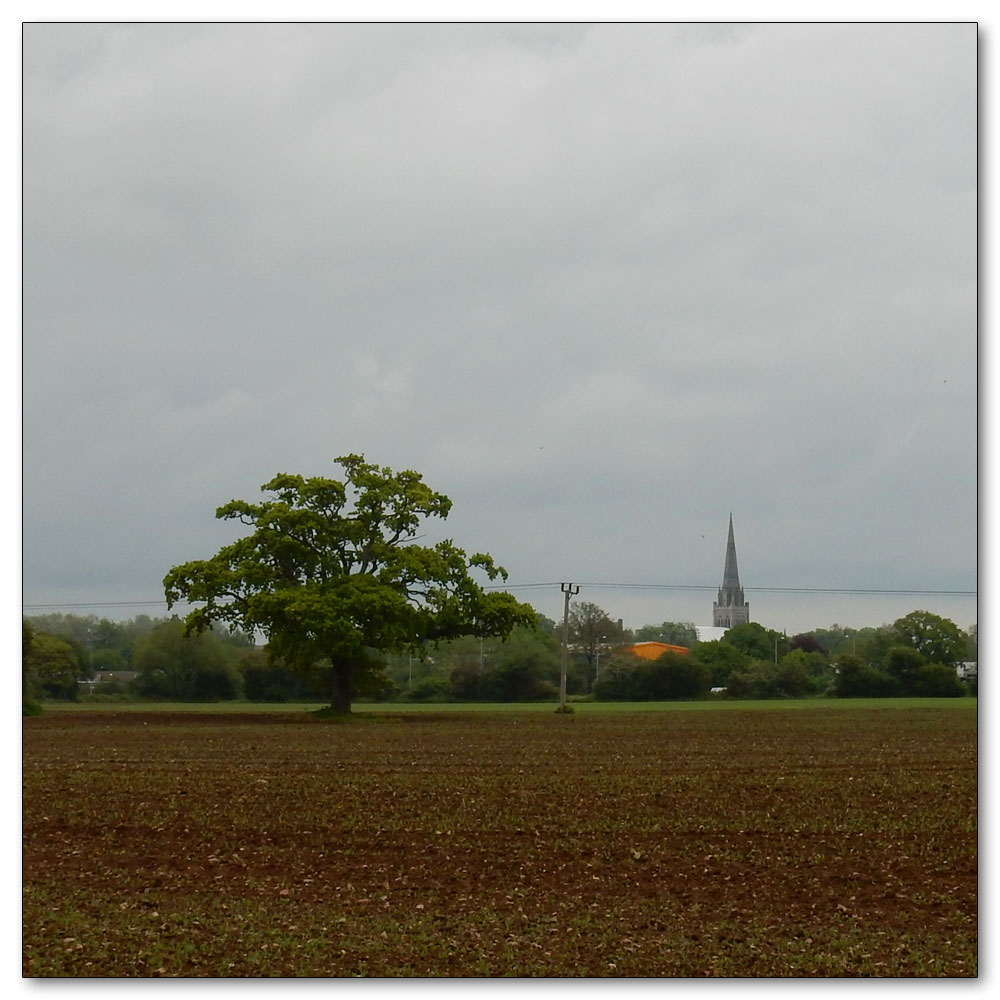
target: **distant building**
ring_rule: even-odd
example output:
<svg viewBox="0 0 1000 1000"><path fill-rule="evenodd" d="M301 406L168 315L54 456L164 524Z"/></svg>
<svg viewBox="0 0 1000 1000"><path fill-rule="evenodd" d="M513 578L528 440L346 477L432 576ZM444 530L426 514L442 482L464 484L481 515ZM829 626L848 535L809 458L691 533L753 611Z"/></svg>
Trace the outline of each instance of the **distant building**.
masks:
<svg viewBox="0 0 1000 1000"><path fill-rule="evenodd" d="M728 629L724 627L704 626L695 626L698 640L700 642L714 641L721 640Z"/></svg>
<svg viewBox="0 0 1000 1000"><path fill-rule="evenodd" d="M637 656L644 659L651 660L657 659L666 652L671 652L685 656L688 652L688 647L654 641L643 641L622 648L620 652Z"/></svg>
<svg viewBox="0 0 1000 1000"><path fill-rule="evenodd" d="M718 592L718 599L713 604L713 627L727 629L750 621L749 605L746 601L739 580L732 515L730 516L723 582Z"/></svg>

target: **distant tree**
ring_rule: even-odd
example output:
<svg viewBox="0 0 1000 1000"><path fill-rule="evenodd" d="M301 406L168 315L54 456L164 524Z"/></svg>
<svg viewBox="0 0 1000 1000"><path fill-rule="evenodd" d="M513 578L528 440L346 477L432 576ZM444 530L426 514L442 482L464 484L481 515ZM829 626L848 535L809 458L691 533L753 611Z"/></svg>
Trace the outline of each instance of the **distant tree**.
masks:
<svg viewBox="0 0 1000 1000"><path fill-rule="evenodd" d="M711 685L711 668L688 655L667 651L654 661L646 661L638 667L638 679L645 700L689 700L705 695Z"/></svg>
<svg viewBox="0 0 1000 1000"><path fill-rule="evenodd" d="M786 656L777 665L773 661L759 660L752 661L745 670L733 672L727 686L727 696L731 698L750 699L801 698L815 694L816 684L799 658Z"/></svg>
<svg viewBox="0 0 1000 1000"><path fill-rule="evenodd" d="M217 624L212 627L212 631L224 644L242 649L245 648L253 647L255 642L254 637L238 628L230 629Z"/></svg>
<svg viewBox="0 0 1000 1000"><path fill-rule="evenodd" d="M55 699L74 701L78 700L79 680L90 674L82 661L79 647L67 639L35 631L31 637L24 668L26 679L25 685L29 692Z"/></svg>
<svg viewBox="0 0 1000 1000"><path fill-rule="evenodd" d="M326 693L322 688L322 678L317 674L311 681L300 673L288 670L280 663L270 659L264 649L247 648L240 651L236 660L236 666L242 678L243 695L248 701L261 702L322 701Z"/></svg>
<svg viewBox="0 0 1000 1000"><path fill-rule="evenodd" d="M899 690L898 681L886 672L870 666L859 656L852 654L844 654L838 660L836 666L836 675L833 685L833 694L837 697L853 698L858 697L889 697L897 694Z"/></svg>
<svg viewBox="0 0 1000 1000"><path fill-rule="evenodd" d="M835 624L828 628L814 629L811 633L830 656L835 657L844 654L858 655L867 662L876 663L882 660L889 646L898 641L893 638L890 626L868 627L857 629Z"/></svg>
<svg viewBox="0 0 1000 1000"><path fill-rule="evenodd" d="M22 715L38 715L41 711L41 707L38 703L40 692L37 679L34 675L30 665L30 654L34 643L35 631L27 619L22 618Z"/></svg>
<svg viewBox="0 0 1000 1000"><path fill-rule="evenodd" d="M926 661L945 665L954 668L969 657L969 637L950 620L926 611L914 611L894 622L892 628L896 641L916 650Z"/></svg>
<svg viewBox="0 0 1000 1000"><path fill-rule="evenodd" d="M635 655L615 653L602 660L600 674L592 686L593 697L599 701L626 701L639 700L636 695L637 669L643 661Z"/></svg>
<svg viewBox="0 0 1000 1000"><path fill-rule="evenodd" d="M448 540L429 547L411 544L423 517L447 517L452 501L427 487L415 471L396 472L365 462L362 456L350 455L337 460L346 471L346 481L281 474L261 488L275 497L257 505L237 499L218 509L216 517L238 521L252 528L253 533L225 547L210 559L186 563L171 570L163 580L169 607L180 600L204 604L186 617L188 631L201 631L216 622L267 635L269 646L290 668L311 671L318 662L326 665L332 711L349 713L353 697L381 684L384 659L375 653L423 652L425 643L464 635L505 636L518 624L535 626L536 612L507 593L486 591L469 573L479 569L490 581L507 576L488 554L467 555Z"/></svg>
<svg viewBox="0 0 1000 1000"><path fill-rule="evenodd" d="M733 672L744 670L748 667L750 659L746 654L735 646L720 639L695 643L689 651L688 658L708 667L710 674L710 686L726 687Z"/></svg>
<svg viewBox="0 0 1000 1000"><path fill-rule="evenodd" d="M793 636L789 642L790 651L801 650L807 653L816 652L823 654L827 652L814 633L804 633Z"/></svg>
<svg viewBox="0 0 1000 1000"><path fill-rule="evenodd" d="M803 656L797 656L789 652L777 664L767 663L765 675L768 680L764 687L765 697L794 698L808 697L815 694L817 689L817 681L810 669L810 661Z"/></svg>
<svg viewBox="0 0 1000 1000"><path fill-rule="evenodd" d="M833 656L843 653L852 653L856 652L851 643L851 638L855 631L836 623L826 628L816 628L809 633L829 655Z"/></svg>
<svg viewBox="0 0 1000 1000"><path fill-rule="evenodd" d="M790 649L787 639L779 633L768 629L756 622L749 622L732 627L725 632L721 641L734 646L753 659L769 660L773 662Z"/></svg>
<svg viewBox="0 0 1000 1000"><path fill-rule="evenodd" d="M959 678L954 668L942 664L932 663L926 663L919 667L913 680L912 693L919 697L957 697L964 696L967 692L967 688Z"/></svg>
<svg viewBox="0 0 1000 1000"><path fill-rule="evenodd" d="M861 656L871 665L875 666L884 661L886 654L891 647L899 642L890 625L885 625L875 628L863 628L858 630L856 635L852 640L852 652L856 649L857 655Z"/></svg>
<svg viewBox="0 0 1000 1000"><path fill-rule="evenodd" d="M658 625L645 625L635 631L635 642L641 642L650 641L689 647L698 641L697 630L691 622L679 622L665 621Z"/></svg>
<svg viewBox="0 0 1000 1000"><path fill-rule="evenodd" d="M152 619L146 615L138 615L134 619L123 622L113 622L105 618L99 619L92 615L84 616L54 613L40 616L32 616L30 620L35 630L63 638L75 644L88 664L92 658L94 669L109 669L103 663L108 662L121 663L115 669L129 669L135 643L140 636L147 634L155 625L163 623L167 618Z"/></svg>
<svg viewBox="0 0 1000 1000"><path fill-rule="evenodd" d="M124 633L121 625L104 618L93 623L89 630L88 640L93 648L101 648L113 649L121 647Z"/></svg>
<svg viewBox="0 0 1000 1000"><path fill-rule="evenodd" d="M161 624L138 642L133 662L140 675L133 682L136 692L146 697L182 701L200 701L233 700L240 692L238 672L228 652L218 637L209 632L187 635L183 623L178 619Z"/></svg>
<svg viewBox="0 0 1000 1000"><path fill-rule="evenodd" d="M613 621L606 611L593 602L580 601L571 603L569 613L569 632L570 642L576 646L586 661L586 677L592 682L596 673L596 660L599 650L603 650L608 644L618 645L622 631L617 622Z"/></svg>
<svg viewBox="0 0 1000 1000"><path fill-rule="evenodd" d="M779 665L787 669L793 666L801 671L809 681L809 689L806 693L823 693L833 683L835 672L826 656L819 650L807 651L800 647L790 650L780 661Z"/></svg>
<svg viewBox="0 0 1000 1000"><path fill-rule="evenodd" d="M885 671L896 680L900 695L910 695L915 694L916 680L921 667L927 662L924 656L917 650L909 646L897 645L890 648L885 657L884 666Z"/></svg>
<svg viewBox="0 0 1000 1000"><path fill-rule="evenodd" d="M413 686L405 695L405 700L420 702L444 702L452 700L451 688L449 680L439 675L429 675L416 682Z"/></svg>
<svg viewBox="0 0 1000 1000"><path fill-rule="evenodd" d="M84 616L56 613L31 616L32 625L36 632L68 639L75 643L79 649L87 649L91 644L91 631L98 621L94 615Z"/></svg>
<svg viewBox="0 0 1000 1000"><path fill-rule="evenodd" d="M504 702L545 700L555 696L559 692L552 682L552 677L558 677L560 668L560 646L554 637L522 627L513 631L509 639L496 645L491 655L488 668L483 679L483 693L487 700Z"/></svg>
<svg viewBox="0 0 1000 1000"><path fill-rule="evenodd" d="M537 626L540 631L549 635L557 635L559 627L555 621L540 613L536 612Z"/></svg>
<svg viewBox="0 0 1000 1000"><path fill-rule="evenodd" d="M90 666L95 673L102 672L121 671L127 669L128 665L120 650L112 648L100 648L93 651L89 656Z"/></svg>
<svg viewBox="0 0 1000 1000"><path fill-rule="evenodd" d="M686 700L700 697L707 693L711 676L710 668L687 655L668 651L652 662L629 654L610 656L593 688L594 697L600 701L641 701Z"/></svg>
<svg viewBox="0 0 1000 1000"><path fill-rule="evenodd" d="M451 697L460 701L487 701L485 674L474 664L466 662L457 664L450 673L448 690Z"/></svg>

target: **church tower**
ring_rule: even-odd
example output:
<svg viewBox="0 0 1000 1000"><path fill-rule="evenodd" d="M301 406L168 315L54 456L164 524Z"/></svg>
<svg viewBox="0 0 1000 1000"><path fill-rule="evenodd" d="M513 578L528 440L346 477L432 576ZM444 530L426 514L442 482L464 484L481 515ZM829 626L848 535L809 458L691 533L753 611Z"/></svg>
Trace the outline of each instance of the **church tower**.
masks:
<svg viewBox="0 0 1000 1000"><path fill-rule="evenodd" d="M728 539L726 552L724 574L722 585L718 592L718 599L713 604L713 626L717 627L730 628L749 621L749 604L745 602L744 593L739 582L732 516L730 514Z"/></svg>

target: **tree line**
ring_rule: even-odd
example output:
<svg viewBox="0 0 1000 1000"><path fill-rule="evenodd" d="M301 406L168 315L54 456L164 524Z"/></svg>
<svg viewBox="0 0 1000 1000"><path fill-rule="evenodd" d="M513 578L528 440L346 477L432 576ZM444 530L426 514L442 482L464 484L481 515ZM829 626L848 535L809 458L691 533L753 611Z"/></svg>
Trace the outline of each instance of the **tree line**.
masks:
<svg viewBox="0 0 1000 1000"><path fill-rule="evenodd" d="M486 553L468 554L450 539L418 546L426 519L447 519L452 501L427 486L418 472L376 466L357 454L338 458L344 479L279 474L260 488L268 497L259 503L235 499L217 509L216 518L236 521L251 530L210 557L172 567L162 581L168 610L181 601L193 607L184 619L154 620L142 615L125 624L57 614L24 621L22 683L26 710L34 710L39 698L79 698L81 682L107 672L112 678L94 685L94 695L187 700L324 698L334 713L349 712L354 698L389 698L521 701L551 698L561 676L561 648L554 623L501 588L507 571ZM735 627L718 642L699 643L692 623L665 622L629 633L599 606L579 601L572 606L567 692L578 697L633 700L702 697L716 689L730 697L787 697L813 694L960 693L954 665L967 656L967 641L952 623L920 611L878 631L852 633L850 655L837 646L835 629L789 639L753 623ZM652 663L620 652L629 642L652 640L687 647L687 655L670 654ZM266 648L256 648L252 636L266 635Z"/></svg>
<svg viewBox="0 0 1000 1000"><path fill-rule="evenodd" d="M683 700L710 697L745 699L826 697L957 696L976 693L976 679L960 680L957 665L977 659L975 630L965 633L949 620L918 610L889 625L855 630L836 625L789 637L753 622L733 627L719 640L698 642L693 624L667 621L630 631L593 603L576 601L570 606L567 690L571 698L604 701ZM91 616L47 615L24 619L24 684L26 700L101 700L302 702L325 700L327 693L322 662L312 672L292 667L243 632L216 628L187 636L181 619L140 616L120 624ZM517 626L505 640L468 636L440 642L416 653L385 655L364 696L377 701L457 702L523 702L557 700L561 665L561 626L538 613L533 627ZM688 647L688 654L667 652L653 661L625 652L632 643L658 641Z"/></svg>

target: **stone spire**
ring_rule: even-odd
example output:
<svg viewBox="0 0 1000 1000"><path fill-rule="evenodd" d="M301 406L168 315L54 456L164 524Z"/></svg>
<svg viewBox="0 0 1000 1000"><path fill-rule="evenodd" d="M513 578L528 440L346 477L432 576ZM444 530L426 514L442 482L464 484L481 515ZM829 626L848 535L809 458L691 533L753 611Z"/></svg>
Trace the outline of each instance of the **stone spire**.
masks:
<svg viewBox="0 0 1000 1000"><path fill-rule="evenodd" d="M740 586L732 517L730 513L729 528L723 582L718 592L718 599L713 605L713 626L729 628L749 621L749 605L745 602L744 591Z"/></svg>

